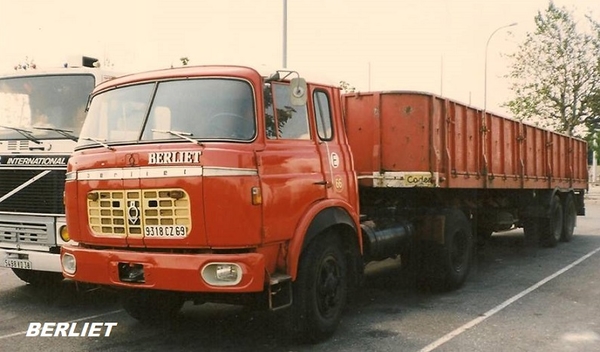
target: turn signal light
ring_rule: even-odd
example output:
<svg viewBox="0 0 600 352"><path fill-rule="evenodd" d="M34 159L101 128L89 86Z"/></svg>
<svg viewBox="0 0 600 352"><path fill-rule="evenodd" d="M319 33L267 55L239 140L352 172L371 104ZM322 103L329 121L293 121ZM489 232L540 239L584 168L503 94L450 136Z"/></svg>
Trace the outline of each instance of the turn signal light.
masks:
<svg viewBox="0 0 600 352"><path fill-rule="evenodd" d="M261 187L252 187L251 192L252 204L254 205L258 205L262 204L262 194L260 188Z"/></svg>
<svg viewBox="0 0 600 352"><path fill-rule="evenodd" d="M70 236L66 225L64 225L60 227L59 232L60 238L65 242L71 241L70 240Z"/></svg>

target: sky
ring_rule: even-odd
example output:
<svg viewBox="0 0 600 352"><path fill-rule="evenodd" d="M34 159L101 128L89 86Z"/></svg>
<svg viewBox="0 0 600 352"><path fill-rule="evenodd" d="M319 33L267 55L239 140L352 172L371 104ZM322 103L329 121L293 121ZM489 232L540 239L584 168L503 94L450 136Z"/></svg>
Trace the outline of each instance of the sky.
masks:
<svg viewBox="0 0 600 352"><path fill-rule="evenodd" d="M14 66L27 60L35 62L38 67L54 67L62 65L71 55L84 55L98 58L100 63L116 71L128 73L181 65L180 57L188 57L191 65L218 64L237 64L251 66L265 72L271 72L284 66L311 80L338 85L341 80L347 82L359 91L392 90L423 91L445 96L473 106L508 115L502 104L512 97L507 81L503 76L509 72L507 55L515 51L528 32L534 32L534 16L547 8L550 0L118 0L86 1L76 0L0 0L0 72L12 72ZM600 22L600 0L553 0L557 6L565 7L581 19L587 13ZM284 17L287 18L286 55L283 49ZM517 26L496 29L517 22ZM285 17L283 3L288 3Z"/></svg>

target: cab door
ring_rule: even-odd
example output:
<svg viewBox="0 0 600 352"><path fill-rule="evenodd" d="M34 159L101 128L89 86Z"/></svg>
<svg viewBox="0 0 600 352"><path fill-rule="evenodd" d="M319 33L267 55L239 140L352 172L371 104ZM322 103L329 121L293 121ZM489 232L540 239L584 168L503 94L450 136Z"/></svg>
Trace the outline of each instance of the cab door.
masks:
<svg viewBox="0 0 600 352"><path fill-rule="evenodd" d="M321 161L321 152L311 130L309 120L309 112L306 104L299 106L293 106L290 99L290 85L281 81L265 85L264 97L265 113L265 145L263 150L257 152L258 167L261 185L263 210L263 242L268 243L291 238L302 216L312 204L327 197L327 183Z"/></svg>
<svg viewBox="0 0 600 352"><path fill-rule="evenodd" d="M352 205L356 204L356 180L353 166L351 153L348 145L346 136L342 127L341 110L336 102L340 101L339 92L331 87L312 87L311 94L312 119L315 125L316 134L315 138L317 142L318 148L321 158L323 172L326 185L327 198L335 198L350 202Z"/></svg>

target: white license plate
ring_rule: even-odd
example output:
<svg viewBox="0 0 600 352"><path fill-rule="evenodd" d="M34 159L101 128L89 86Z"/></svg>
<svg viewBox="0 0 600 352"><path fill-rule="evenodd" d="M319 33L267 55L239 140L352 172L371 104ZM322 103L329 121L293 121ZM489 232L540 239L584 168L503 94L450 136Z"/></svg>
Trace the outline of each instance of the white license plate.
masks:
<svg viewBox="0 0 600 352"><path fill-rule="evenodd" d="M31 270L32 268L32 264L30 261L21 259L4 259L4 266L10 268L24 269L28 269Z"/></svg>
<svg viewBox="0 0 600 352"><path fill-rule="evenodd" d="M187 236L187 230L186 226L180 225L172 225L174 226L163 225L161 226L158 225L154 226L144 226L144 235L147 237L160 237L164 238L183 237Z"/></svg>

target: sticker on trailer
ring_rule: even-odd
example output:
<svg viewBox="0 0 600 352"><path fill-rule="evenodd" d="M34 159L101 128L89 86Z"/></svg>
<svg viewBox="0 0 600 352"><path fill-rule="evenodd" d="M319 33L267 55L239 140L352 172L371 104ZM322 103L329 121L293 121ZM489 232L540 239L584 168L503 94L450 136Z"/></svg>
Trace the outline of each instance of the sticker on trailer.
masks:
<svg viewBox="0 0 600 352"><path fill-rule="evenodd" d="M439 176L437 172L433 173L427 172L382 172L384 173L375 172L373 175L373 179L374 187L397 188L426 187L439 187Z"/></svg>

